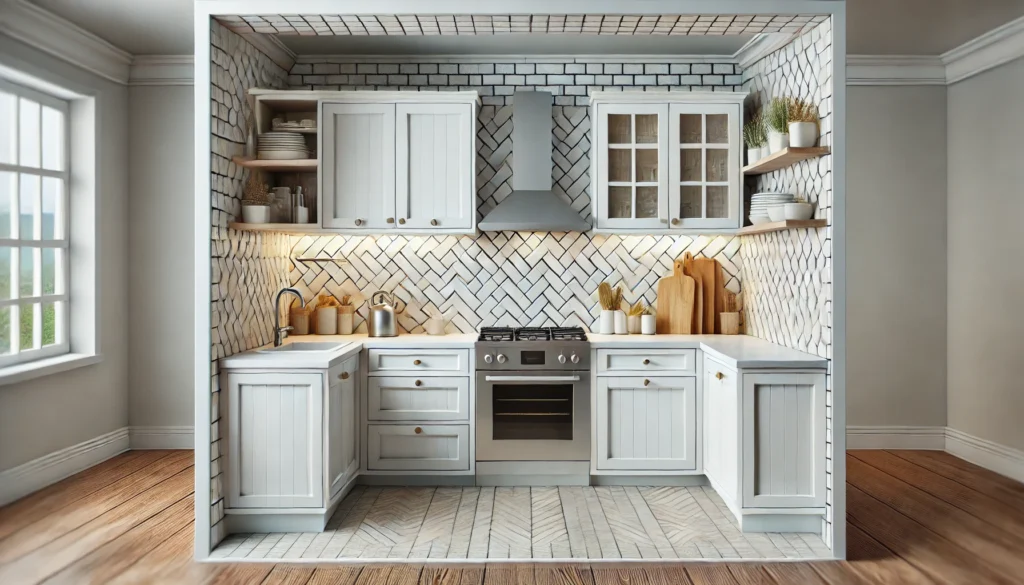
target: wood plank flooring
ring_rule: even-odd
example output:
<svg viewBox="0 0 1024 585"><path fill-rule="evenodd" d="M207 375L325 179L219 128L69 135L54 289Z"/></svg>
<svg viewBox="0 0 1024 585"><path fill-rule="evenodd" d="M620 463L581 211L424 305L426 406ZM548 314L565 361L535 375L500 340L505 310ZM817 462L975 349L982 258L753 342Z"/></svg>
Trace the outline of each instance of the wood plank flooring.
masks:
<svg viewBox="0 0 1024 585"><path fill-rule="evenodd" d="M322 535L261 535L232 540L235 552L280 556L281 563L193 563L193 499L191 451L137 451L124 454L0 509L0 584L45 583L145 584L157 583L340 585L554 585L785 584L794 583L1007 584L1024 582L1024 486L941 452L905 451L853 451L848 454L848 562L737 563L715 562L656 564L616 563L444 565L349 565L287 564L290 558L336 557L358 547L395 550L396 546L337 530L349 516L360 526L389 521L373 505L387 490L367 487L346 502L330 533ZM558 489L511 490L503 500L498 489L436 488L400 504L423 512L414 534L403 532L399 552L429 557L487 555L493 549L537 556L562 550L583 554L619 546L614 527L626 518L649 532L671 513L690 518L698 509L720 533L719 540L692 541L685 532L662 528L659 535L634 544L637 554L682 555L705 546L720 551L729 543L739 555L743 554L713 514L722 512L710 494L686 492L695 502L681 501L679 492L650 488L577 494ZM482 538L477 530L498 518L507 519L511 511L530 510L529 538L521 522L500 539ZM588 507L595 499L601 511L615 510L595 519ZM785 543L771 535L765 537L776 549ZM748 543L754 555L764 543Z"/></svg>

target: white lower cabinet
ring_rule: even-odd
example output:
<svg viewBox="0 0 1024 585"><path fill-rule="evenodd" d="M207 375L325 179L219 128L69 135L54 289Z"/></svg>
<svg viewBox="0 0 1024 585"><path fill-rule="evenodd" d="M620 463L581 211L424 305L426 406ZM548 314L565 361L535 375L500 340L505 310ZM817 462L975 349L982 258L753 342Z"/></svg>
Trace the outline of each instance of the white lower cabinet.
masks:
<svg viewBox="0 0 1024 585"><path fill-rule="evenodd" d="M357 396L358 376L357 359L353 358L328 372L329 387L327 408L328 418L328 472L329 498L336 496L357 473L359 466L359 450Z"/></svg>
<svg viewBox="0 0 1024 585"><path fill-rule="evenodd" d="M368 454L367 469L372 470L430 471L466 471L470 470L469 451L470 434L468 425L368 425Z"/></svg>
<svg viewBox="0 0 1024 585"><path fill-rule="evenodd" d="M714 487L725 501L733 505L739 501L740 456L739 383L737 371L710 357L705 357L704 364L703 417L704 438L703 442L704 454L703 458L705 474Z"/></svg>
<svg viewBox="0 0 1024 585"><path fill-rule="evenodd" d="M597 377L597 431L596 466L597 470L662 471L692 471L697 469L697 444L696 379L692 377L607 377Z"/></svg>
<svg viewBox="0 0 1024 585"><path fill-rule="evenodd" d="M469 378L459 377L426 376L414 378L407 376L377 376L368 378L367 391L368 421L459 420L469 421Z"/></svg>

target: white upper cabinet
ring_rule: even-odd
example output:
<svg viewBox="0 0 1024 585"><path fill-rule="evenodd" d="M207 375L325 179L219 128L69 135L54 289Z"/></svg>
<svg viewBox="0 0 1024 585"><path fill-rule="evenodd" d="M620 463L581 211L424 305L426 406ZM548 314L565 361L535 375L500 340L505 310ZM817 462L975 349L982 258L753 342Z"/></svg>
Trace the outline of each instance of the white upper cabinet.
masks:
<svg viewBox="0 0 1024 585"><path fill-rule="evenodd" d="M595 232L651 233L681 231L721 231L741 228L742 213L741 148L742 105L745 94L735 92L707 93L621 93L595 92L592 96L592 115L596 129L592 157L592 181L594 185Z"/></svg>
<svg viewBox="0 0 1024 585"><path fill-rule="evenodd" d="M388 92L324 92L321 104L320 162L322 227L326 229L362 233L415 232L470 233L475 232L475 136L477 96L476 92L456 92L431 95Z"/></svg>

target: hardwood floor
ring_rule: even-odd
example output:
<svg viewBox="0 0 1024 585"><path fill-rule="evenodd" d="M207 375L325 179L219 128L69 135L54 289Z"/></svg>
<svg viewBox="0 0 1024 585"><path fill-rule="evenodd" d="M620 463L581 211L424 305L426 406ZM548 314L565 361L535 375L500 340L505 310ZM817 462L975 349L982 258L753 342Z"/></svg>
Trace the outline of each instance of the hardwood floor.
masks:
<svg viewBox="0 0 1024 585"><path fill-rule="evenodd" d="M192 452L180 451L134 451L119 456L0 509L0 584L38 583L99 584L158 583L342 585L500 585L554 584L579 585L770 584L811 583L849 584L872 583L943 584L1024 583L1024 486L941 452L907 451L853 451L848 454L848 562L626 564L537 564L348 566L303 564L199 564L192 562L193 500Z"/></svg>

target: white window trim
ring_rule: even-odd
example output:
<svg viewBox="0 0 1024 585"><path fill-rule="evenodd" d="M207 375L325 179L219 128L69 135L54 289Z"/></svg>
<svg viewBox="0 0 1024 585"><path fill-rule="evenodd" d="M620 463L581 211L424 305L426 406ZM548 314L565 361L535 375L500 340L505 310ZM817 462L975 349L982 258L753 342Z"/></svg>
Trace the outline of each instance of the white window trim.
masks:
<svg viewBox="0 0 1024 585"><path fill-rule="evenodd" d="M98 188L99 170L96 152L100 147L97 101L102 95L101 90L90 83L61 78L48 70L23 60L17 56L0 51L0 57L7 63L0 65L0 80L41 93L50 100L66 100L67 116L65 122L68 141L65 151L69 174L66 192L64 225L68 236L64 295L75 302L68 302L67 328L68 348L58 356L40 356L35 360L0 367L0 387L95 364L103 361L100 350L99 287L100 262L98 252L101 235L98 230L99 204Z"/></svg>

